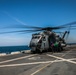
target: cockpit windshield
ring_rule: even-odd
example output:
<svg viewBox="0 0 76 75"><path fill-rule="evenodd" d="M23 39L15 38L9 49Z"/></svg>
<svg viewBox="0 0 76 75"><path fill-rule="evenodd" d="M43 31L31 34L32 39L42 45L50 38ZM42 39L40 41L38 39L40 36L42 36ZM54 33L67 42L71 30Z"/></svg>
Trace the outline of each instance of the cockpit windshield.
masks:
<svg viewBox="0 0 76 75"><path fill-rule="evenodd" d="M41 37L39 36L33 36L32 39L39 39Z"/></svg>

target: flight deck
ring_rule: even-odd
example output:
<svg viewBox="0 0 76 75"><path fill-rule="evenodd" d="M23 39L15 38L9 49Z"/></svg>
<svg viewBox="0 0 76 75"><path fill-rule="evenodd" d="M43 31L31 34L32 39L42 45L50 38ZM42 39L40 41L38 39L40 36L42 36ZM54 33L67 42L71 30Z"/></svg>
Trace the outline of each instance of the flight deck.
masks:
<svg viewBox="0 0 76 75"><path fill-rule="evenodd" d="M60 52L54 52L56 53L50 52L44 52L41 54L31 54L30 52L28 53L22 53L10 55L2 56L0 56L0 75L76 75L76 50L75 46L74 48L72 47L68 47L70 48L66 48L64 51Z"/></svg>

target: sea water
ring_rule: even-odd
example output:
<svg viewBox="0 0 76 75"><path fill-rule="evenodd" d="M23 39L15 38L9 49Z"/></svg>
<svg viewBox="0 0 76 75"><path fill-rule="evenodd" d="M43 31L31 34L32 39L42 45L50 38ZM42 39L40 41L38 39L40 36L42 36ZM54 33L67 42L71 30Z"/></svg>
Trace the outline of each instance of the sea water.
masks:
<svg viewBox="0 0 76 75"><path fill-rule="evenodd" d="M12 52L20 51L24 50L28 50L31 49L27 46L3 46L1 47L0 48L0 53L7 53L8 54Z"/></svg>

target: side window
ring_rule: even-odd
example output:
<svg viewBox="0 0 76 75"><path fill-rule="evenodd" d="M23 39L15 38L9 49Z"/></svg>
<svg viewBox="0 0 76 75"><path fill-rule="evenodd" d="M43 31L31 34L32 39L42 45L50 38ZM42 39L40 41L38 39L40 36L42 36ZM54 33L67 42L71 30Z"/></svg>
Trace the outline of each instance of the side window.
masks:
<svg viewBox="0 0 76 75"><path fill-rule="evenodd" d="M47 38L43 37L43 41L46 41L46 39Z"/></svg>

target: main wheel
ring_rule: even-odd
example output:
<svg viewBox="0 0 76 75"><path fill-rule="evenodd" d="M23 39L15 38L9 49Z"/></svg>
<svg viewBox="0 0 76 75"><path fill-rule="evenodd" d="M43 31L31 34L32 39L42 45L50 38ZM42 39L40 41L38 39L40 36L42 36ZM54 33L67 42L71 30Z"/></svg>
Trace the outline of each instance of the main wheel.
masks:
<svg viewBox="0 0 76 75"><path fill-rule="evenodd" d="M32 51L31 49L31 53L34 54L36 53L36 51Z"/></svg>
<svg viewBox="0 0 76 75"><path fill-rule="evenodd" d="M60 53L63 49L64 48L60 45L62 44L59 44L59 49L58 50Z"/></svg>

